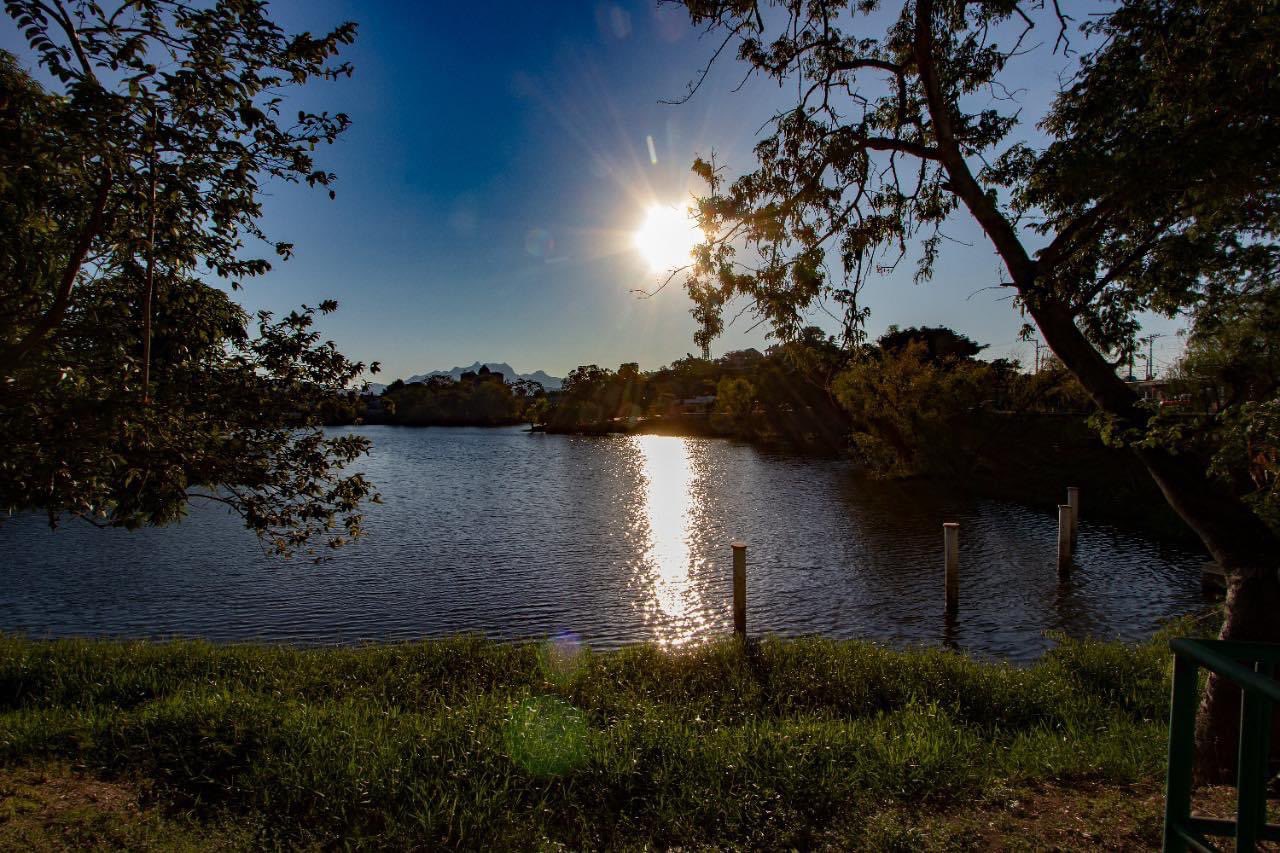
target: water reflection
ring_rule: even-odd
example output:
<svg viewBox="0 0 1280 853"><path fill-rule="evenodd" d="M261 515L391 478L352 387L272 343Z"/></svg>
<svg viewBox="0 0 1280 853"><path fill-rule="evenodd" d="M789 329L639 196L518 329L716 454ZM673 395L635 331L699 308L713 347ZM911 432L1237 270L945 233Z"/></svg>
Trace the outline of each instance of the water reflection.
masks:
<svg viewBox="0 0 1280 853"><path fill-rule="evenodd" d="M532 434L513 429L418 429L367 427L375 452L361 464L387 500L369 510L367 539L318 564L266 557L236 517L218 508L198 507L178 526L155 530L97 530L71 521L52 533L40 515L21 515L0 525L0 630L59 636L82 634L331 643L414 638L471 631L503 639L545 638L570 629L584 645L604 649L641 641L681 644L725 636L731 629L731 540L749 542L749 626L752 633L868 638L898 645L947 643L980 655L1029 660L1053 644L1046 631L1136 639L1149 635L1161 618L1200 608L1199 554L1152 542L1092 520L1082 528L1070 581L1060 587L1055 568L1056 514L957 494L938 483L867 481L838 461L809 459L718 440L642 436L595 438ZM939 530L942 520L957 520L964 531L960 612L951 624L944 617ZM548 668L571 667L569 651L548 658Z"/></svg>
<svg viewBox="0 0 1280 853"><path fill-rule="evenodd" d="M691 443L681 438L649 435L632 437L640 462L643 520L639 526L646 534L642 549L642 586L649 587L651 593L639 602L659 642L668 645L680 645L692 640L706 621L699 617L698 595L693 585L695 565L691 549L693 519L698 512Z"/></svg>

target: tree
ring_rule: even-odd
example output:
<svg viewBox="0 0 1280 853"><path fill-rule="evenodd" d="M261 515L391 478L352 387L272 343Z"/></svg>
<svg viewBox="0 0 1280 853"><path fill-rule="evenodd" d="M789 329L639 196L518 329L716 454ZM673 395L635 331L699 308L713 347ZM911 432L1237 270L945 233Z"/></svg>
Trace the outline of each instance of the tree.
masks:
<svg viewBox="0 0 1280 853"><path fill-rule="evenodd" d="M1276 398L1280 391L1280 290L1269 290L1241 299L1222 299L1198 312L1187 343L1185 356L1178 366L1182 388L1197 395L1220 411L1249 402L1263 402Z"/></svg>
<svg viewBox="0 0 1280 853"><path fill-rule="evenodd" d="M859 289L876 268L903 258L918 237L918 278L928 278L942 249L942 225L955 213L979 224L1004 267L1001 280L1099 409L1106 437L1132 448L1174 508L1229 574L1224 639L1280 640L1278 539L1241 499L1148 429L1151 413L1114 370L1134 347L1138 311L1173 312L1230 294L1262 293L1275 281L1280 135L1274 67L1280 21L1246 0L1132 0L1078 28L1052 0L902 0L891 24L877 35L864 23L880 4L829 0L775 0L764 15L759 3L736 0L686 0L694 22L723 30L752 69L800 92L794 107L779 113L756 147L756 168L729 183L713 159L694 163L711 190L697 211L708 240L686 281L704 344L721 331L723 305L736 296L747 296L785 339L796 332L805 307L824 296L845 304L846 335L856 339L864 313L857 303ZM1042 149L1010 139L1021 118L1006 68L1026 47L1034 27L1048 25L1057 50L1071 50L1073 38L1096 37L1040 124L1051 139ZM1215 678L1206 695L1200 742L1202 765L1211 776L1224 774L1234 762L1234 694ZM825 265L829 254L839 259L842 276L832 280Z"/></svg>
<svg viewBox="0 0 1280 853"><path fill-rule="evenodd" d="M924 348L926 357L933 361L960 361L973 359L986 347L947 327L910 327L906 329L900 329L896 326L891 326L876 342L883 351L898 353L903 352L913 343L920 343Z"/></svg>
<svg viewBox="0 0 1280 853"><path fill-rule="evenodd" d="M303 111L285 119L284 93L311 80L349 74L350 66L329 62L355 35L355 24L344 24L324 36L288 35L267 17L265 1L227 0L206 4L175 0L137 0L108 7L88 0L7 0L5 8L55 87L48 92L7 55L0 58L0 420L8 448L0 470L0 501L9 510L42 509L53 524L67 514L101 525L131 527L173 521L196 499L223 502L283 553L320 538L333 547L361 533L361 504L376 496L363 476L342 470L369 447L360 436L326 437L319 429L325 405L365 370L315 333L314 316L337 309L331 300L277 318L263 312L251 318L209 279L234 288L272 268L253 248L264 241L281 259L292 254L290 243L270 242L260 226L262 188L272 180L328 187L335 177L313 164L314 147L335 141L349 124L347 116Z"/></svg>
<svg viewBox="0 0 1280 853"><path fill-rule="evenodd" d="M1209 459L1209 472L1227 484L1234 493L1242 495L1274 531L1280 528L1280 381L1280 293L1270 292L1245 300L1219 300L1196 315L1183 358L1168 374L1174 396L1171 407L1163 407L1154 425L1164 429L1168 444Z"/></svg>
<svg viewBox="0 0 1280 853"><path fill-rule="evenodd" d="M535 426L544 425L547 421L549 413L551 409L551 405L547 397L543 396L535 398L525 406L524 413L524 418L528 421L531 426Z"/></svg>
<svg viewBox="0 0 1280 853"><path fill-rule="evenodd" d="M935 359L925 340L914 340L899 348L893 338L890 345L874 356L857 359L835 378L833 393L853 419L855 443L873 469L897 475L959 471L970 455L958 446L954 421L959 417L973 418L985 399L989 398L996 374L990 365L975 360Z"/></svg>
<svg viewBox="0 0 1280 853"><path fill-rule="evenodd" d="M742 430L751 416L755 400L755 387L747 378L727 376L720 379L717 386L715 407L713 414L715 421L736 432Z"/></svg>

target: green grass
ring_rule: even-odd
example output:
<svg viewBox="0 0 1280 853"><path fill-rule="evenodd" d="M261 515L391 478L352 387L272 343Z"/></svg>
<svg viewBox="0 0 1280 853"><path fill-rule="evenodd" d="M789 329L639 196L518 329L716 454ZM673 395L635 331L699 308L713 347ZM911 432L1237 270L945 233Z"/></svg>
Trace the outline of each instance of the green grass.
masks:
<svg viewBox="0 0 1280 853"><path fill-rule="evenodd" d="M145 788L148 801L183 819L239 828L254 845L425 847L767 846L866 845L902 808L954 809L1019 784L1091 780L1122 784L1157 778L1163 764L1169 661L1165 636L1139 647L1066 641L1030 668L980 662L943 650L893 651L857 641L768 640L749 648L730 640L676 653L639 646L616 652L568 654L549 644L502 644L469 637L399 645L303 650L277 646L91 641L36 641L0 636L0 765L8 769L57 765Z"/></svg>

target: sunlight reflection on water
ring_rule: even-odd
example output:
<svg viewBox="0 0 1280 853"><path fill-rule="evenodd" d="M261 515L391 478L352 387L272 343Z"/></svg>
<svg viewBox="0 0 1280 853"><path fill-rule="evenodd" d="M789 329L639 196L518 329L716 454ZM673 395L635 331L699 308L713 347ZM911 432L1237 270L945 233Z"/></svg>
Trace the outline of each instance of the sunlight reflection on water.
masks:
<svg viewBox="0 0 1280 853"><path fill-rule="evenodd" d="M942 483L869 481L840 460L806 458L721 440L651 436L577 437L498 429L365 427L375 450L361 465L386 501L368 509L368 538L317 563L267 557L237 519L218 508L198 507L179 525L157 530L100 530L69 521L53 533L39 515L16 516L0 524L0 629L41 636L100 635L344 643L473 632L504 639L557 638L547 673L572 672L575 647L612 648L642 640L680 647L726 635L732 630L731 541L748 542L748 629L753 634L854 636L900 645L951 643L973 653L1027 661L1053 644L1050 632L1136 639L1149 635L1162 618L1200 608L1200 555L1088 519L1081 529L1075 572L1064 587L1055 572L1056 513L959 494ZM948 634L940 592L941 524L956 519L963 528L961 614Z"/></svg>
<svg viewBox="0 0 1280 853"><path fill-rule="evenodd" d="M691 444L683 438L645 435L631 438L640 457L643 486L643 518L639 527L644 533L642 566L646 576L641 583L650 591L639 603L648 623L655 629L655 639L666 645L683 645L698 636L705 620L698 618L699 604L693 582L696 567L691 548L691 527L697 510Z"/></svg>

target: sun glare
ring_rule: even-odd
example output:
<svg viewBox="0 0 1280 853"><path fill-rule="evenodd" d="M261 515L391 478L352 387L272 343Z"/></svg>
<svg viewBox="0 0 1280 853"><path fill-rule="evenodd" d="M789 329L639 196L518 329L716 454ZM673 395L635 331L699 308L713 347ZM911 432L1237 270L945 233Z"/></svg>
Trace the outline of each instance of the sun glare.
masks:
<svg viewBox="0 0 1280 853"><path fill-rule="evenodd" d="M645 220L634 236L635 248L655 272L665 272L688 264L692 261L691 253L694 246L703 240L703 235L692 218L681 207L654 205L648 209Z"/></svg>

